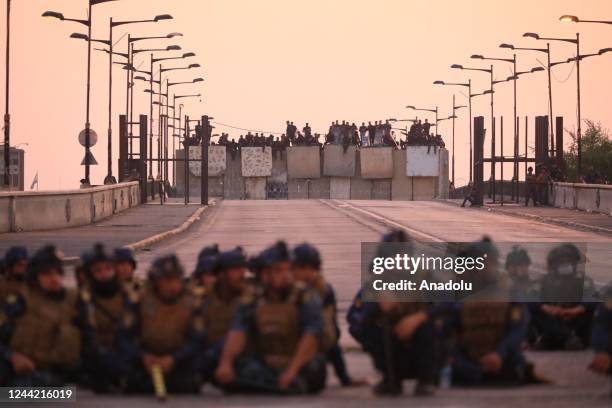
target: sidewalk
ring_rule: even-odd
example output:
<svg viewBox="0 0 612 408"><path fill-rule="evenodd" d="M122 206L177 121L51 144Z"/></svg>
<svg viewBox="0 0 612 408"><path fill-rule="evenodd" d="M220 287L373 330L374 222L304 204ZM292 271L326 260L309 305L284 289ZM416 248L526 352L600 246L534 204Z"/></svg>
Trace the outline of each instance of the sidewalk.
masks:
<svg viewBox="0 0 612 408"><path fill-rule="evenodd" d="M533 206L525 207L524 204L506 203L502 206L498 204L487 204L485 198L485 205L481 208L488 210L507 215L525 218L540 222L555 224L574 229L577 229L606 234L612 234L612 216L599 213L591 213L584 211L544 206L532 207ZM460 206L463 200L459 199L450 199L445 201L452 204Z"/></svg>
<svg viewBox="0 0 612 408"><path fill-rule="evenodd" d="M84 251L88 250L97 242L104 244L108 250L123 246L129 245L178 228L184 224L201 208L199 204L185 205L176 201L168 201L164 207L155 202L131 209L94 224L74 228L35 232L0 234L0 257L10 247L16 245L26 246L31 253L43 246L50 243L55 245L63 252L66 257L79 257Z"/></svg>

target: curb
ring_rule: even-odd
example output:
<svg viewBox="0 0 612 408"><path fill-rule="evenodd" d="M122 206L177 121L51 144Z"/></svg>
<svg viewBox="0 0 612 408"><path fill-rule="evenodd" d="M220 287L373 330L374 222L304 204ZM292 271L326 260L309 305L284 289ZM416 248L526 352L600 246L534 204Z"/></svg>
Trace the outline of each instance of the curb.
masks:
<svg viewBox="0 0 612 408"><path fill-rule="evenodd" d="M135 252L177 235L182 233L186 231L190 226L200 219L201 216L204 212L209 206L214 206L216 202L212 202L207 206L201 207L197 209L191 217L178 227L173 229L150 237L132 244L125 246Z"/></svg>
<svg viewBox="0 0 612 408"><path fill-rule="evenodd" d="M510 216L537 221L541 223L558 225L592 232L608 234L612 234L612 230L606 228L595 226L578 223L576 222L559 220L554 218L545 217L537 215L507 211L497 208L482 206L483 207L473 208L483 211L486 209L488 211ZM446 200L445 203L459 207L461 206L453 201Z"/></svg>

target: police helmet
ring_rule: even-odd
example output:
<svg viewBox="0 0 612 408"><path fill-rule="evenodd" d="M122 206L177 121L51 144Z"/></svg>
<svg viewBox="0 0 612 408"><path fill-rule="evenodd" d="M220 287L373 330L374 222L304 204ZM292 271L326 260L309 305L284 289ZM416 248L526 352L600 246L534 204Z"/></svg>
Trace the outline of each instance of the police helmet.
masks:
<svg viewBox="0 0 612 408"><path fill-rule="evenodd" d="M153 281L163 278L168 277L175 277L182 278L184 275L184 271L182 266L176 255L168 255L155 260L148 273L148 278Z"/></svg>
<svg viewBox="0 0 612 408"><path fill-rule="evenodd" d="M230 269L246 267L248 264L246 256L242 248L241 247L237 247L230 251L223 252L218 255L216 262L214 266L215 275Z"/></svg>
<svg viewBox="0 0 612 408"><path fill-rule="evenodd" d="M560 262L562 259L568 261L572 264L577 264L583 261L584 259L583 255L576 245L569 243L564 243L552 249L549 253L547 257L547 266L549 271L553 270Z"/></svg>
<svg viewBox="0 0 612 408"><path fill-rule="evenodd" d="M276 244L263 251L260 255L261 265L263 268L267 268L281 262L286 262L290 261L290 257L289 250L287 244L283 241L278 241Z"/></svg>
<svg viewBox="0 0 612 408"><path fill-rule="evenodd" d="M459 256L465 258L474 258L486 257L489 259L499 259L499 253L496 247L489 236L485 236L479 241L477 241L470 244L464 249L459 253Z"/></svg>
<svg viewBox="0 0 612 408"><path fill-rule="evenodd" d="M117 262L127 262L131 263L133 268L136 269L137 264L132 250L128 248L116 248L114 251L114 261Z"/></svg>
<svg viewBox="0 0 612 408"><path fill-rule="evenodd" d="M28 261L28 252L26 248L21 246L15 246L8 249L5 255L4 260L4 268L8 269L12 268L15 264L21 261Z"/></svg>
<svg viewBox="0 0 612 408"><path fill-rule="evenodd" d="M506 268L510 266L527 265L531 265L531 260L526 250L518 246L514 246L511 251L507 256L506 261Z"/></svg>
<svg viewBox="0 0 612 408"><path fill-rule="evenodd" d="M319 251L313 246L305 243L294 248L291 255L291 259L292 263L298 266L308 266L313 268L316 270L320 270L322 261Z"/></svg>
<svg viewBox="0 0 612 408"><path fill-rule="evenodd" d="M28 268L26 274L26 278L28 282L35 282L38 274L48 270L55 269L59 270L63 275L63 268L62 261L63 255L57 250L55 246L50 245L44 247L35 253L28 265Z"/></svg>
<svg viewBox="0 0 612 408"><path fill-rule="evenodd" d="M113 259L107 254L104 247L100 242L94 245L92 250L82 254L81 259L82 264L85 271L89 273L91 267L95 264L103 262L112 262Z"/></svg>
<svg viewBox="0 0 612 408"><path fill-rule="evenodd" d="M203 258L208 257L214 257L218 256L220 252L217 244L214 244L214 245L206 247L200 251L199 255L198 256L198 261Z"/></svg>

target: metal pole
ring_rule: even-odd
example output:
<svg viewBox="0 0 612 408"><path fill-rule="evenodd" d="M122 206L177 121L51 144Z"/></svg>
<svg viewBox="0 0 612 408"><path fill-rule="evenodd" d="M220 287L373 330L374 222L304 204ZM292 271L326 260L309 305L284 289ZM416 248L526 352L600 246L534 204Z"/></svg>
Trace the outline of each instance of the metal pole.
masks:
<svg viewBox="0 0 612 408"><path fill-rule="evenodd" d="M132 140L133 134L133 127L132 129L134 106L134 72L131 68L129 71L129 99L130 103L129 112L130 129L129 132L130 140ZM134 44L130 44L129 47L130 67L131 65L133 68L134 58L133 52L134 48ZM141 137L146 137L146 135L141 135Z"/></svg>
<svg viewBox="0 0 612 408"><path fill-rule="evenodd" d="M513 106L514 111L513 126L514 134L513 140L514 148L513 181L511 187L511 195L514 199L515 189L518 186L518 163L517 159L518 153L518 137L517 114L517 72L517 58L515 53L513 56L513 71L514 77L513 82L514 92L513 99L514 97ZM504 165L502 162L502 170ZM502 144L502 150L503 148L503 142Z"/></svg>
<svg viewBox="0 0 612 408"><path fill-rule="evenodd" d="M92 1L89 2L88 17L88 38L87 67L86 103L86 112L85 135L85 182L88 186L90 183L90 166L89 162L90 148L90 103L91 81L91 52L92 20Z"/></svg>
<svg viewBox="0 0 612 408"><path fill-rule="evenodd" d="M503 162L504 154L503 145L504 139L503 141L504 131L503 120L503 116L500 116L500 154L502 159L500 173L500 178L501 192L500 197L501 195L500 201L502 207L504 203L504 160Z"/></svg>
<svg viewBox="0 0 612 408"><path fill-rule="evenodd" d="M472 93L471 78L468 82L469 84L469 140L470 152L469 181L471 184L473 181L473 134L472 111Z"/></svg>
<svg viewBox="0 0 612 408"><path fill-rule="evenodd" d="M490 67L491 75L490 73L491 81L491 88L490 86L491 94L491 147L491 156L492 160L491 165L491 172L490 191L490 195L492 192L493 200L495 202L495 195L496 191L495 186L495 180L496 164L495 155L496 151L495 140L495 130L494 103L494 79L493 64Z"/></svg>
<svg viewBox="0 0 612 408"><path fill-rule="evenodd" d="M9 108L10 96L10 24L11 4L11 0L7 0L7 12L6 19L7 17L6 34L6 71L5 104L4 127L4 183L7 189L10 189L11 184L10 181L10 112Z"/></svg>
<svg viewBox="0 0 612 408"><path fill-rule="evenodd" d="M185 116L185 120L184 153L185 158L184 175L184 181L185 201L185 205L189 205L189 194L190 196L189 187L189 147L186 142L188 141L190 131L189 128L190 121L189 120L189 116Z"/></svg>
<svg viewBox="0 0 612 408"><path fill-rule="evenodd" d="M109 24L109 47L110 51L109 54L109 93L108 110L107 153L107 175L104 181L104 184L114 184L112 172L112 94L113 72L113 19L111 16Z"/></svg>
<svg viewBox="0 0 612 408"><path fill-rule="evenodd" d="M130 95L130 83L131 61L131 51L130 53L131 44L130 40L131 36L129 33L127 37L128 41L128 45L127 54L128 55L127 62L127 67L129 68L126 72L126 107L125 114L126 122L129 122L128 127L129 125L130 130L132 126L130 116L130 99L129 101ZM132 153L132 148L131 129L128 133L128 157L132 158L131 157Z"/></svg>
<svg viewBox="0 0 612 408"><path fill-rule="evenodd" d="M153 55L151 52L150 57L150 114L149 119L150 123L149 130L149 179L153 181L153 159L152 161L153 153Z"/></svg>
<svg viewBox="0 0 612 408"><path fill-rule="evenodd" d="M553 109L552 89L551 66L551 60L550 43L547 43L548 61L548 83L549 109L550 121L551 143L551 148L554 152L554 124L553 120L554 118Z"/></svg>
<svg viewBox="0 0 612 408"><path fill-rule="evenodd" d="M162 84L162 70L164 66L160 65L159 80L159 92L158 103L159 101L158 110L158 140L157 147L158 151L157 172L157 178L162 179L162 160L163 156L162 149L162 123L161 119L162 113L162 91L163 93Z"/></svg>
<svg viewBox="0 0 612 408"><path fill-rule="evenodd" d="M201 168L201 206L208 206L208 150L210 130L210 122L208 116L202 116L201 121L200 130L202 133Z"/></svg>
<svg viewBox="0 0 612 408"><path fill-rule="evenodd" d="M580 75L580 34L576 32L576 41L577 51L576 55L577 81L577 113L578 117L577 134L577 147L578 151L577 162L577 175L579 179L582 174L582 161L581 140L582 136L581 125L581 98Z"/></svg>
<svg viewBox="0 0 612 408"><path fill-rule="evenodd" d="M173 147L172 152L172 158L174 159L172 163L172 184L175 188L176 186L176 140L175 135L177 130L176 127L176 95L173 95L173 103L172 107L173 111L172 118L172 142L173 140L172 147Z"/></svg>
<svg viewBox="0 0 612 408"><path fill-rule="evenodd" d="M452 183L454 188L455 186L455 122L456 114L455 116L456 109L455 98L455 94L453 94L453 98L452 129Z"/></svg>

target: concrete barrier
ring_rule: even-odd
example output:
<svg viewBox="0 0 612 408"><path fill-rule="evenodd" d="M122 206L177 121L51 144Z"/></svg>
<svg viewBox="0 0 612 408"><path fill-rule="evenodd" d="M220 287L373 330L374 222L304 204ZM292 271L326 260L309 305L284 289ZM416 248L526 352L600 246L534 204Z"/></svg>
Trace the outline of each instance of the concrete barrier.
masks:
<svg viewBox="0 0 612 408"><path fill-rule="evenodd" d="M245 179L245 198L251 200L266 200L266 177L249 177Z"/></svg>
<svg viewBox="0 0 612 408"><path fill-rule="evenodd" d="M308 199L330 199L330 178L324 177L326 178L320 178L312 179L308 180Z"/></svg>
<svg viewBox="0 0 612 408"><path fill-rule="evenodd" d="M321 177L321 155L319 146L295 146L287 148L287 171L289 179L316 179Z"/></svg>
<svg viewBox="0 0 612 408"><path fill-rule="evenodd" d="M351 177L350 188L350 198L360 200L367 200L371 199L372 181L362 178L361 171L363 167L361 162L364 148L357 153L357 160L356 173L355 177Z"/></svg>
<svg viewBox="0 0 612 408"><path fill-rule="evenodd" d="M379 179L377 180L372 180L372 187L371 198L374 200L391 200L391 185L392 183L390 179Z"/></svg>
<svg viewBox="0 0 612 408"><path fill-rule="evenodd" d="M281 152L281 154L276 153L273 157L271 176L267 178L266 193L267 199L288 199L288 182L287 165L286 152Z"/></svg>
<svg viewBox="0 0 612 408"><path fill-rule="evenodd" d="M391 199L399 201L408 201L412 200L412 178L406 176L406 153L401 150L395 150L393 153L394 157L393 164L394 168L393 177L391 181Z"/></svg>
<svg viewBox="0 0 612 408"><path fill-rule="evenodd" d="M224 177L224 196L226 199L241 200L245 198L245 182L241 172L241 151L236 152L234 157L229 153L227 153L227 165Z"/></svg>
<svg viewBox="0 0 612 408"><path fill-rule="evenodd" d="M337 145L326 145L323 150L323 176L340 177L352 177L355 175L356 159L356 152L357 148L354 146L349 146L345 153L343 146Z"/></svg>
<svg viewBox="0 0 612 408"><path fill-rule="evenodd" d="M330 177L330 199L349 200L350 198L350 187L351 181L349 177Z"/></svg>
<svg viewBox="0 0 612 408"><path fill-rule="evenodd" d="M226 169L227 164L226 163L226 146L209 146L208 151L208 173L210 177L215 177L222 176ZM201 161L201 157L202 151L201 146L189 146L189 156L190 160L189 165L189 169L192 175L196 177L200 177L202 168Z"/></svg>
<svg viewBox="0 0 612 408"><path fill-rule="evenodd" d="M0 221L0 232L20 232L46 230L80 226L93 223L140 204L140 188L138 182L130 182L79 190L40 192L6 192L0 193L0 214L3 214Z"/></svg>
<svg viewBox="0 0 612 408"><path fill-rule="evenodd" d="M303 179L297 179L293 180L288 180L288 197L290 200L295 199L308 199L309 189L308 184L309 180Z"/></svg>
<svg viewBox="0 0 612 408"><path fill-rule="evenodd" d="M552 190L552 202L554 206L562 208L577 209L590 212L597 212L612 215L612 185L565 183L554 183Z"/></svg>
<svg viewBox="0 0 612 408"><path fill-rule="evenodd" d="M244 177L269 177L272 173L272 147L241 147L241 153L242 175Z"/></svg>
<svg viewBox="0 0 612 408"><path fill-rule="evenodd" d="M450 186L449 179L449 154L448 150L444 149L439 149L439 170L437 180L436 178L438 188L437 191L437 198L444 199L448 199Z"/></svg>
<svg viewBox="0 0 612 408"><path fill-rule="evenodd" d="M390 147L371 147L369 148L362 148L360 151L360 173L362 178L367 179L390 179L393 175L393 154L394 148Z"/></svg>

